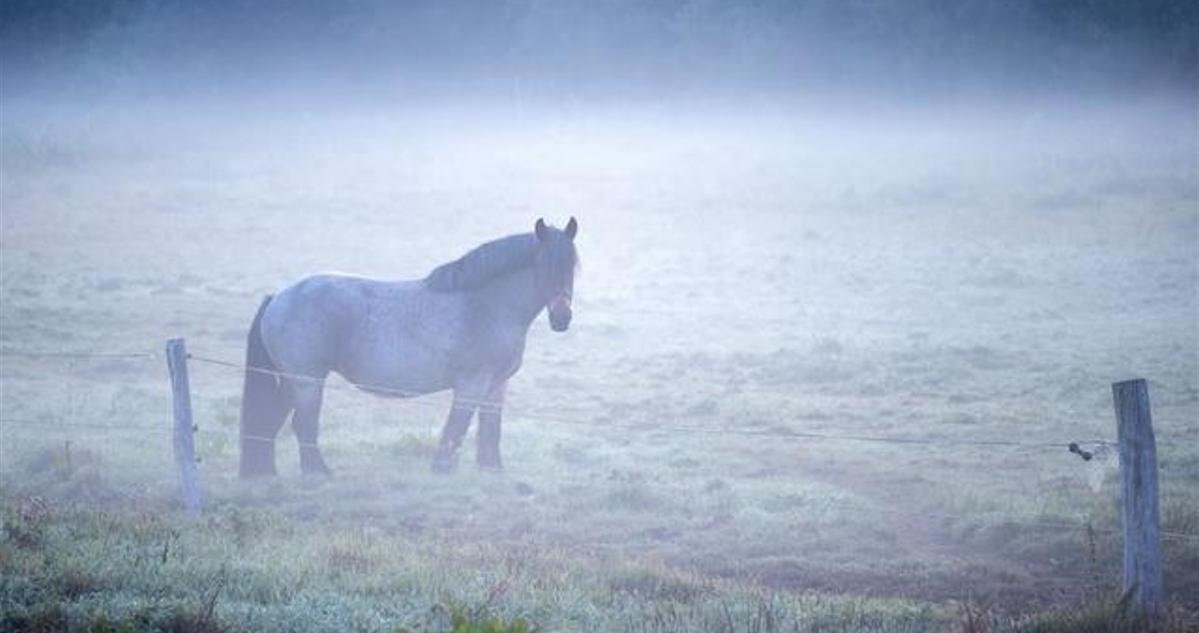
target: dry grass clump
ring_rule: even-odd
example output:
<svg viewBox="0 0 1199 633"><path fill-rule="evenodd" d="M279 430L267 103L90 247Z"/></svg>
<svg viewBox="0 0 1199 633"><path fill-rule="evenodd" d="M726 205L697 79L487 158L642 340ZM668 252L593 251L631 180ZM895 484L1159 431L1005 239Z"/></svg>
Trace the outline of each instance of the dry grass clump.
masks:
<svg viewBox="0 0 1199 633"><path fill-rule="evenodd" d="M645 601L665 601L687 603L712 595L715 591L712 581L696 575L662 567L664 568L639 568L630 570L625 573L616 575L608 581L608 586L614 594L623 594Z"/></svg>
<svg viewBox="0 0 1199 633"><path fill-rule="evenodd" d="M371 552L367 544L359 540L347 540L329 545L324 552L324 556L328 569L336 573L349 574L365 574L370 572L378 566L379 562Z"/></svg>
<svg viewBox="0 0 1199 633"><path fill-rule="evenodd" d="M12 506L3 513L3 535L6 540L21 548L35 550L40 548L43 544L45 527L49 514L48 503L41 497L33 496L16 499Z"/></svg>
<svg viewBox="0 0 1199 633"><path fill-rule="evenodd" d="M180 610L160 614L144 611L125 618L114 619L101 615L72 620L64 609L56 605L23 614L8 613L0 617L0 633L232 633L237 630L212 618L211 613Z"/></svg>
<svg viewBox="0 0 1199 633"><path fill-rule="evenodd" d="M104 580L77 563L72 562L64 565L58 570L55 579L55 585L58 595L67 600L75 600L87 594L99 592L105 590L105 584Z"/></svg>
<svg viewBox="0 0 1199 633"><path fill-rule="evenodd" d="M1013 618L984 605L965 603L958 606L954 628L961 633L1181 633L1199 630L1199 615L1176 606L1169 606L1153 617L1136 613L1130 602L1130 595L1126 594L1121 598L1097 602L1071 609L1060 608L1040 613Z"/></svg>

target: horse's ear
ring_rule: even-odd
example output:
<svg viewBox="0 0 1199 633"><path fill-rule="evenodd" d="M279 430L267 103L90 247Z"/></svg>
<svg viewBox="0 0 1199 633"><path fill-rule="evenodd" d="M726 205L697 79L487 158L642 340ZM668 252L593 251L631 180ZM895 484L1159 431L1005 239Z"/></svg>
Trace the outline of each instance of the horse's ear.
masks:
<svg viewBox="0 0 1199 633"><path fill-rule="evenodd" d="M535 233L538 239L543 241L548 238L548 228L545 223L543 218L539 218L535 224Z"/></svg>
<svg viewBox="0 0 1199 633"><path fill-rule="evenodd" d="M572 216L569 221L564 230L567 237L573 241L577 233L578 228L578 224L575 218Z"/></svg>

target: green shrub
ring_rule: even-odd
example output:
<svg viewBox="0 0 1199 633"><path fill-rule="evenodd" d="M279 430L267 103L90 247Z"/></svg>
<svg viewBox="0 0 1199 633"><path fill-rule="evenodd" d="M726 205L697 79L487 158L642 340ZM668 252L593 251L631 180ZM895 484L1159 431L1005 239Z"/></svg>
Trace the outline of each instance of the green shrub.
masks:
<svg viewBox="0 0 1199 633"><path fill-rule="evenodd" d="M498 618L477 619L458 613L453 616L451 633L534 633L539 630L522 619L517 619L506 623Z"/></svg>
<svg viewBox="0 0 1199 633"><path fill-rule="evenodd" d="M447 633L540 633L542 629L520 618L505 622L502 618L490 617L473 614L460 607L452 607L450 611L450 627ZM418 632L408 629L401 629L396 633L416 633ZM423 633L433 633L431 630Z"/></svg>

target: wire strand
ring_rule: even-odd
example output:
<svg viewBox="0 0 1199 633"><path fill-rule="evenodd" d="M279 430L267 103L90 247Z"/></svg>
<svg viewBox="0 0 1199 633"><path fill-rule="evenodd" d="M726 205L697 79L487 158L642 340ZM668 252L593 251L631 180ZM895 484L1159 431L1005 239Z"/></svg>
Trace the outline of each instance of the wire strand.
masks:
<svg viewBox="0 0 1199 633"><path fill-rule="evenodd" d="M918 437L874 436L859 434L843 434L800 431L774 431L702 427L690 425L603 425L647 432L669 430L691 433L737 435L751 437L757 436L788 440L824 440L916 445L967 446L1065 449L1072 443L1100 446L1116 444L1110 440L1100 439L1031 442L993 439L976 440ZM416 398L429 393L383 385L348 383L348 387L329 382L324 378L252 366L197 354L189 353L188 358L198 362L243 371L253 372L283 378L321 383L323 387L344 391L363 391L379 393L405 398ZM23 350L18 351L0 351L0 356L80 358L158 358L156 353L121 353L65 352ZM451 409L503 410L504 401L476 399L454 396ZM414 399L413 404L440 409L443 405ZM559 422L539 416L521 416L547 422Z"/></svg>
<svg viewBox="0 0 1199 633"><path fill-rule="evenodd" d="M113 353L82 351L53 351L31 350L0 350L0 357L41 358L94 359L147 359L158 358L159 354L152 352L117 352Z"/></svg>
<svg viewBox="0 0 1199 633"><path fill-rule="evenodd" d="M283 378L319 383L325 388L338 389L344 391L364 391L385 394L405 398L413 398L431 394L426 392L381 385L348 382L349 388L333 383L329 383L326 378L262 368L189 353L188 358L195 361L242 371L248 371ZM503 409L503 401L475 399L454 395L452 408Z"/></svg>
<svg viewBox="0 0 1199 633"><path fill-rule="evenodd" d="M173 429L165 427L154 427L138 425L109 425L72 422L59 422L42 420L34 418L6 418L0 418L0 430L26 430L87 429L124 432L165 433L173 433Z"/></svg>
<svg viewBox="0 0 1199 633"><path fill-rule="evenodd" d="M1010 440L959 440L943 438L900 437L890 436L873 436L857 434L838 434L796 431L778 432L739 429L702 427L690 425L619 425L605 424L604 428L620 428L650 432L666 430L697 433L768 437L789 440L828 440L920 445L1006 447L1067 449L1071 443L1091 445L1114 445L1113 441L1102 439L1025 442ZM348 391L364 390L370 392L387 393L409 398L428 394L383 386L350 383L350 388L328 382L322 378L256 367L189 353L189 359L233 369L262 373L279 377L323 383L326 387ZM466 408L486 408L502 409L502 402L454 397L453 408L461 404ZM522 418L545 422L559 423L561 421L535 415L522 415ZM598 428L600 425L587 425L575 423L566 423L578 427ZM439 404L417 401L416 404L442 408Z"/></svg>
<svg viewBox="0 0 1199 633"><path fill-rule="evenodd" d="M840 434L797 431L775 431L744 429L701 427L692 425L662 425L646 426L618 424L604 426L650 432L655 431L670 431L722 435L736 435L752 437L766 437L787 440L824 440L881 443L908 445L978 446L989 447L1048 448L1067 450L1071 443L1091 445L1114 445L1112 441L1099 439L1063 441L1024 442L1008 440L975 440L943 438L930 438L891 436L874 436L855 434Z"/></svg>

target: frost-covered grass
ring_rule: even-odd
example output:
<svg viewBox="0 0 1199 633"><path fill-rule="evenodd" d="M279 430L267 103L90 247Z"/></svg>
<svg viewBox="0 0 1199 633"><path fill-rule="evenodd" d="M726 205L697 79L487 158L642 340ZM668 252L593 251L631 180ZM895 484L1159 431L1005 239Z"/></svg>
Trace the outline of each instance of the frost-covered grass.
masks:
<svg viewBox="0 0 1199 633"><path fill-rule="evenodd" d="M1115 600L1121 562L1114 454L1085 463L1060 448L956 445L974 439L1050 442L1114 438L1109 383L1132 376L1149 378L1161 464L1163 529L1199 533L1199 221L1194 122L1134 108L1025 119L1020 115L862 118L581 113L521 121L407 113L313 121L259 118L233 131L226 119L162 119L158 113L93 113L91 128L74 119L8 115L0 140L0 350L158 351L169 336L185 336L193 354L240 361L246 327L261 295L310 272L335 269L386 277L417 277L483 240L575 214L581 223L575 323L565 336L534 323L523 370L512 383L506 416L504 473L477 473L469 440L459 473L439 478L427 468L447 399L383 400L333 386L327 394L322 437L334 479L301 479L291 435L280 438L280 479L263 483L235 480L238 373L193 361L190 368L207 514L197 525L176 518L165 368L162 359L0 358L0 482L9 519L31 503L44 510L33 544L8 530L1 545L5 613L57 608L46 617L204 618L237 629L445 627L453 607L563 630L722 630L837 629L926 630L957 626L965 603L1015 627L1014 614ZM1193 610L1199 590L1199 542L1173 538L1164 542L1170 598ZM930 438L946 444L912 445L781 437L789 433Z"/></svg>
<svg viewBox="0 0 1199 633"><path fill-rule="evenodd" d="M13 618L58 605L72 623L101 613L118 622L138 616L164 619L178 613L212 613L227 629L255 631L448 629L451 613L464 612L477 618L524 619L558 630L715 630L731 621L738 630L790 630L795 624L884 631L928 630L944 618L929 606L900 600L774 594L645 563L586 557L529 542L515 548L456 538L452 532L433 537L331 522L297 522L272 512L221 511L194 525L148 513L31 508L27 502L8 507L0 557L5 579L0 589L7 616Z"/></svg>
<svg viewBox="0 0 1199 633"><path fill-rule="evenodd" d="M978 631L1142 631L1137 620L1125 617L1113 595L1084 610L1056 611L1016 617L979 602L935 604L919 601L821 593L768 591L646 562L632 562L525 543L513 547L462 540L449 533L434 537L321 521L297 522L278 513L232 510L192 523L157 508L111 512L53 507L39 500L5 498L4 537L0 544L0 629L72 631L390 631L517 632L529 630L626 631L931 631L952 629ZM1183 631L1196 624L1194 614L1172 606L1155 631Z"/></svg>

